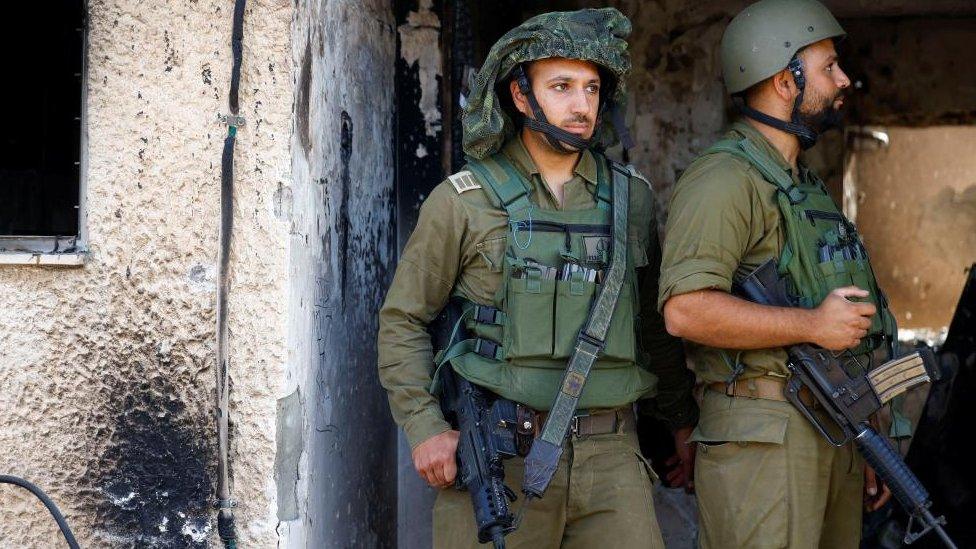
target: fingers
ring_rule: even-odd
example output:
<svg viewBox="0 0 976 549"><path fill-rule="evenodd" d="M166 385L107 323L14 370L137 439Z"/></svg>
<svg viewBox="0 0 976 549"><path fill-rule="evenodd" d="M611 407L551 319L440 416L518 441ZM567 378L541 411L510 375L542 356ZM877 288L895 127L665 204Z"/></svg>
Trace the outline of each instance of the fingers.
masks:
<svg viewBox="0 0 976 549"><path fill-rule="evenodd" d="M876 502L872 511L880 508L886 504L892 497L892 493L886 484L882 484L882 492L877 498Z"/></svg>
<svg viewBox="0 0 976 549"><path fill-rule="evenodd" d="M877 309L873 304L864 302L856 302L858 303L853 303L853 307L856 313L864 317L871 317L876 313Z"/></svg>
<svg viewBox="0 0 976 549"><path fill-rule="evenodd" d="M861 289L855 286L846 286L848 287L837 288L830 293L846 299L850 297L861 298L869 297L870 293L866 290Z"/></svg>
<svg viewBox="0 0 976 549"><path fill-rule="evenodd" d="M888 486L879 480L873 469L866 465L864 471L865 477L865 495L864 499L865 505L865 509L870 512L880 509L883 506L890 500L892 494Z"/></svg>
<svg viewBox="0 0 976 549"><path fill-rule="evenodd" d="M864 484L865 482L865 493L869 496L873 496L877 495L877 482L876 475L873 469L869 467L865 467Z"/></svg>
<svg viewBox="0 0 976 549"><path fill-rule="evenodd" d="M443 467L442 473L445 480L446 487L454 483L455 479L457 475L457 464L455 460L452 455L452 459L447 460Z"/></svg>
<svg viewBox="0 0 976 549"><path fill-rule="evenodd" d="M681 467L676 467L668 471L666 475L666 479L670 487L675 488L679 487L685 484L685 480L684 473Z"/></svg>

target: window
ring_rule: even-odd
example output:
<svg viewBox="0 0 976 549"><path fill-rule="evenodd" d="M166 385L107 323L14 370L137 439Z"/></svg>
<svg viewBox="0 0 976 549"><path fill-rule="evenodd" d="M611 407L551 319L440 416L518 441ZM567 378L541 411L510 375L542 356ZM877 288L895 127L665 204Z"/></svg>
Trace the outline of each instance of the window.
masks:
<svg viewBox="0 0 976 549"><path fill-rule="evenodd" d="M59 0L52 2L11 2L5 10L4 32L0 34L0 49L4 57L5 84L0 90L0 101L4 114L3 132L0 136L0 252L67 253L80 251L82 233L80 225L82 199L86 21L85 0Z"/></svg>

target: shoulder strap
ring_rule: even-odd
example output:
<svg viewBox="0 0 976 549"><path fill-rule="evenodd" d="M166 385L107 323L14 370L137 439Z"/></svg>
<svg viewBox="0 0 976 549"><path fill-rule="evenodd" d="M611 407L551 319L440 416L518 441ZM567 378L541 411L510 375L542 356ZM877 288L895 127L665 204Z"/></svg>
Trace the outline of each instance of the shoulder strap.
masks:
<svg viewBox="0 0 976 549"><path fill-rule="evenodd" d="M595 191L595 196L598 208L609 211L611 208L611 194L609 169L607 164L612 161L598 153L592 152L597 168L597 183Z"/></svg>
<svg viewBox="0 0 976 549"><path fill-rule="evenodd" d="M602 287L592 305L587 319L578 337L574 351L568 362L561 384L540 435L534 440L529 454L525 459L525 475L522 490L531 497L541 497L553 477L563 450L563 443L573 418L580 396L593 365L602 352L613 315L626 277L628 208L629 204L629 172L618 164L611 162L610 166L613 178L612 195L613 240L611 261Z"/></svg>
<svg viewBox="0 0 976 549"><path fill-rule="evenodd" d="M729 139L720 140L707 149L704 154L710 154L723 152L731 154L747 161L758 170L766 181L776 186L778 190L788 197L792 204L797 204L805 198L805 193L796 186L789 174L762 152L747 137L739 140Z"/></svg>
<svg viewBox="0 0 976 549"><path fill-rule="evenodd" d="M497 154L481 160L468 158L467 166L478 178L497 198L511 220L520 220L533 205L529 197L530 187L521 175L502 154Z"/></svg>

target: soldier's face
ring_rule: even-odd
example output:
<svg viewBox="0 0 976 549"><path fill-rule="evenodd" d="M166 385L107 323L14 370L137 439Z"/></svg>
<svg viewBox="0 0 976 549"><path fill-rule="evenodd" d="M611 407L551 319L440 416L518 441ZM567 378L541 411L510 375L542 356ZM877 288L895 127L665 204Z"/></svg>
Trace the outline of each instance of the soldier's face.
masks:
<svg viewBox="0 0 976 549"><path fill-rule="evenodd" d="M560 58L547 58L530 63L527 69L527 73L534 95L550 123L586 139L591 138L594 132L599 106L601 81L597 66L592 62ZM518 90L517 84L513 82L511 87L514 104L524 116L532 117L531 109L527 100Z"/></svg>
<svg viewBox="0 0 976 549"><path fill-rule="evenodd" d="M832 39L826 39L810 45L799 54L803 63L806 82L803 102L800 107L800 114L805 124L822 131L840 120L840 111L843 105L843 91L850 86L850 80L839 66L837 54Z"/></svg>

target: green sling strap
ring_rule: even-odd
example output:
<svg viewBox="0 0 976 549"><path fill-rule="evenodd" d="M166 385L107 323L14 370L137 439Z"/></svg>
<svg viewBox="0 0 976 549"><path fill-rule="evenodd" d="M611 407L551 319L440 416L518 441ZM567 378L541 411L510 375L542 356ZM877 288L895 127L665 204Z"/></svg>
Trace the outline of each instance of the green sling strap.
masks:
<svg viewBox="0 0 976 549"><path fill-rule="evenodd" d="M574 351L568 362L560 387L540 434L534 441L525 462L525 476L523 482L523 491L530 497L541 497L551 481L557 467L563 449L562 445L570 426L585 383L593 365L602 351L626 275L628 207L629 203L629 174L625 168L614 163L611 170L613 175L612 198L613 244L610 265L602 288L597 295L585 324L578 337Z"/></svg>

